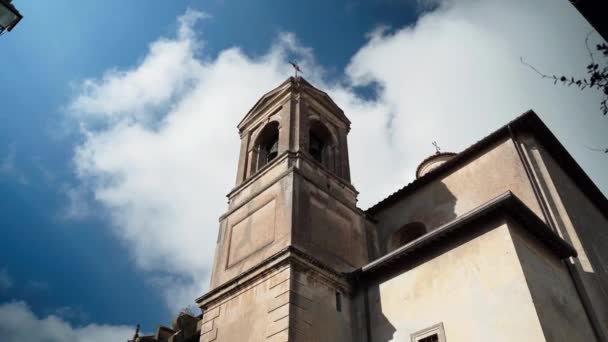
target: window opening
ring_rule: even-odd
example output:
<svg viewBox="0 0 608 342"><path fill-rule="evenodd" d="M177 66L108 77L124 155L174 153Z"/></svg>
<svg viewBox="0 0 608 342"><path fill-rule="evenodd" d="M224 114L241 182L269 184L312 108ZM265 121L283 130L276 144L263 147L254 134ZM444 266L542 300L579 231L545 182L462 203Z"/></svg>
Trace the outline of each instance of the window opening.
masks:
<svg viewBox="0 0 608 342"><path fill-rule="evenodd" d="M339 312L343 311L342 310L342 300L341 293L336 291L335 295L336 301L336 310Z"/></svg>
<svg viewBox="0 0 608 342"><path fill-rule="evenodd" d="M332 139L332 135L326 126L318 120L312 120L310 123L308 141L308 152L311 157L331 170L332 160L333 157L330 152L330 146Z"/></svg>
<svg viewBox="0 0 608 342"><path fill-rule="evenodd" d="M426 337L423 338L418 340L418 342L439 342L439 338L437 334L433 334L433 335Z"/></svg>
<svg viewBox="0 0 608 342"><path fill-rule="evenodd" d="M274 142L271 141L272 145L268 146L270 147L267 146L268 150L266 152L266 163L268 163L274 159L278 154L278 136L274 138L273 139Z"/></svg>
<svg viewBox="0 0 608 342"><path fill-rule="evenodd" d="M442 322L433 326L417 332L411 335L411 342L446 342L445 331Z"/></svg>
<svg viewBox="0 0 608 342"><path fill-rule="evenodd" d="M311 132L310 135L310 141L309 152L314 159L321 163L322 163L322 154L324 145L322 140L313 132Z"/></svg>
<svg viewBox="0 0 608 342"><path fill-rule="evenodd" d="M278 156L279 130L277 122L271 122L262 129L256 141L255 148L255 153L252 166L253 172L257 171L270 162Z"/></svg>

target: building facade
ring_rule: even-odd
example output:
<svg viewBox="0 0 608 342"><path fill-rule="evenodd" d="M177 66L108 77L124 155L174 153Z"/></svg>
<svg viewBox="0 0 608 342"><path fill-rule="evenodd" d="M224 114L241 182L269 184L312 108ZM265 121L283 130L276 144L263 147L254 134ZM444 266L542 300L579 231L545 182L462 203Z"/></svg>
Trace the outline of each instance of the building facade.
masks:
<svg viewBox="0 0 608 342"><path fill-rule="evenodd" d="M357 191L351 183L347 139L351 123L330 97L300 77L291 78L261 98L238 125L241 143L236 185L230 192L228 209L221 218L209 291L195 301L203 312L194 328L189 317L190 334L183 334L178 323L155 336L139 337L139 341L332 341L384 342L389 341L433 342L438 341L608 341L608 201L535 114L528 112L458 154L442 152L423 160L416 173L417 179L365 211L356 207Z"/></svg>

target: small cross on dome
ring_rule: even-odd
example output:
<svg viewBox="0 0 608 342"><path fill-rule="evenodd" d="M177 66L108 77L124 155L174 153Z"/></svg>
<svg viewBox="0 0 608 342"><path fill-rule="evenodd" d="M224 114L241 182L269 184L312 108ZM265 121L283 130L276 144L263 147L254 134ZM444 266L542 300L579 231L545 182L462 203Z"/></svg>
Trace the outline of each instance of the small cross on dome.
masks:
<svg viewBox="0 0 608 342"><path fill-rule="evenodd" d="M438 145L436 141L433 141L432 143L436 150L436 154L437 154L441 153L441 149Z"/></svg>

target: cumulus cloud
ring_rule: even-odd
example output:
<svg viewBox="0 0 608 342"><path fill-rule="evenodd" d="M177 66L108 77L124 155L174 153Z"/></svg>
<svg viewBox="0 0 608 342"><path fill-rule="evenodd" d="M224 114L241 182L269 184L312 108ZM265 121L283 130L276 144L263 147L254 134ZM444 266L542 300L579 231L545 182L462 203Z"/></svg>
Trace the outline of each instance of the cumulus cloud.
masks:
<svg viewBox="0 0 608 342"><path fill-rule="evenodd" d="M269 54L258 58L250 58L236 48L223 51L215 60L207 61L197 58L197 46L202 46L191 33L196 18L202 15L190 11L180 18L177 38L161 38L152 44L143 62L132 70L114 71L98 80L87 80L80 94L71 105L72 114L81 124L86 140L76 151L74 158L78 174L86 185L94 192L95 198L108 208L114 221L117 234L133 246L135 261L143 269L154 273L154 281L166 288L175 309L185 306L204 291L208 282L209 265L214 249L219 216L224 208L223 197L231 187L239 143L235 126L239 119L264 91L277 85L289 71L283 61L294 37L286 35L279 38ZM158 106L165 106L166 111L156 116ZM147 81L150 73L156 78L154 82ZM100 118L104 128L99 130ZM177 294L182 300L174 300Z"/></svg>
<svg viewBox="0 0 608 342"><path fill-rule="evenodd" d="M80 123L85 140L75 151L74 159L81 181L107 209L112 217L116 234L131 245L137 265L150 273L153 280L165 289L168 301L174 309L184 307L206 289L217 233L219 216L226 208L223 197L234 184L239 144L235 126L261 95L281 83L291 72L286 61L295 55L307 71L307 79L330 94L353 122L349 142L353 182L361 193L360 204L365 208L411 180L417 163L434 151L430 141L437 140L445 150L459 151L529 108L535 108L596 180L605 170L578 140L584 136L591 144L604 142L601 128L606 126L597 109L599 95L551 85L519 63L520 56L550 72L582 74L587 60L584 38L590 28L568 3L551 1L446 0L433 2L436 8L423 16L413 26L371 32L367 43L354 55L341 80L325 80L323 69L314 59L314 49L300 45L293 34L281 33L265 54L253 58L237 48L226 49L213 58L206 54L204 44L194 32L194 24L203 14L189 11L180 19L177 36L154 41L142 61L130 69L109 71L99 78L85 81L70 106L71 116ZM357 87L379 85L374 99L359 97Z"/></svg>
<svg viewBox="0 0 608 342"><path fill-rule="evenodd" d="M179 19L180 24L177 39L159 39L150 45L148 53L142 62L133 70L120 70L112 69L107 71L100 80L85 80L81 86L81 91L79 95L71 104L71 112L86 115L100 119L110 119L118 121L129 117L135 120L149 119L148 117L156 109L171 100L173 96L182 92L196 72L192 73L199 66L197 61L192 58L199 46L193 36L192 26L195 21L207 16L201 12L189 11Z"/></svg>
<svg viewBox="0 0 608 342"><path fill-rule="evenodd" d="M38 318L24 302L13 302L0 305L0 335L5 342L39 341L56 342L69 342L73 341L88 342L125 341L133 335L133 327L119 326L100 325L92 324L80 327L75 327L58 317L53 315L43 318Z"/></svg>
<svg viewBox="0 0 608 342"><path fill-rule="evenodd" d="M392 111L381 116L386 125L387 144L370 145L365 138L368 128L353 117L351 152L354 180L361 189L366 204L370 204L368 194L372 193L373 202L413 177L418 162L433 152L431 142L436 139L445 150L458 152L528 109L534 109L598 181L603 181L605 166L600 156L585 149L581 137L601 146L606 143L602 133L608 124L599 112L599 97L597 93L556 86L540 77L520 62L520 56L549 73L583 75L588 58L583 40L591 28L569 3L549 1L442 0L437 9L421 17L416 24L393 31L375 30L368 41L353 57L345 72L353 84L361 86L375 82L381 86L378 100ZM386 168L387 163L368 163L365 158L374 152L369 149L390 150L390 169ZM369 165L377 165L372 174L360 170L369 170ZM377 179L387 180L377 185Z"/></svg>

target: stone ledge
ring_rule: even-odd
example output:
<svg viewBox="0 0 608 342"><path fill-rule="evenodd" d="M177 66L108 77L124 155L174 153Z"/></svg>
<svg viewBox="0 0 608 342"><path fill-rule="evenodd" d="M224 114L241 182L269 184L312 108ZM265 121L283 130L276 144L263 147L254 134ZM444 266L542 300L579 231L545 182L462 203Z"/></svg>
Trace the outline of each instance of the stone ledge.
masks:
<svg viewBox="0 0 608 342"><path fill-rule="evenodd" d="M228 296L232 296L249 288L257 285L262 281L268 280L266 277L274 272L280 273L276 271L288 265L294 265L296 269L301 269L312 270L323 280L331 284L347 294L351 293L352 285L348 280L345 274L339 272L327 265L293 246L289 246L256 265L247 271L217 287L195 300L200 308L213 307ZM276 282L280 282L278 278Z"/></svg>

